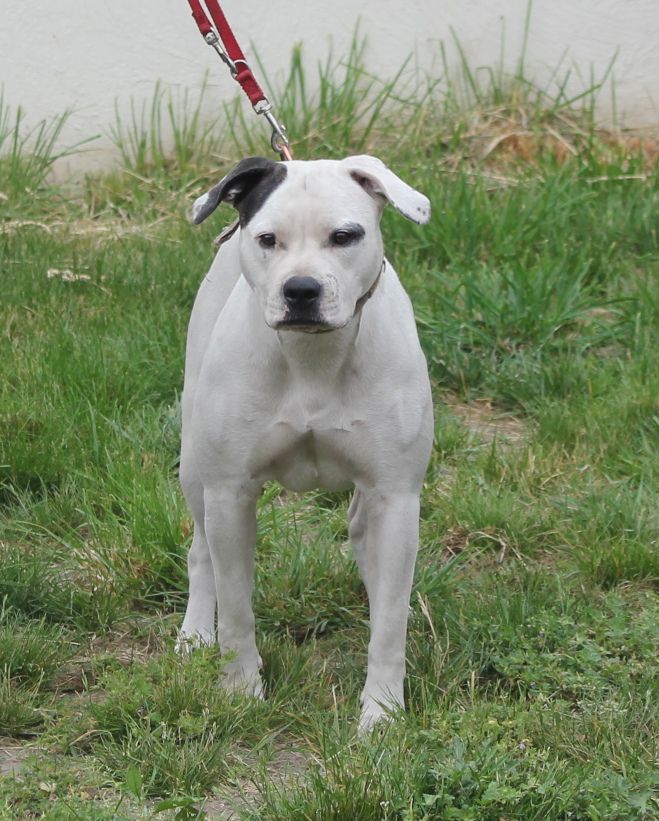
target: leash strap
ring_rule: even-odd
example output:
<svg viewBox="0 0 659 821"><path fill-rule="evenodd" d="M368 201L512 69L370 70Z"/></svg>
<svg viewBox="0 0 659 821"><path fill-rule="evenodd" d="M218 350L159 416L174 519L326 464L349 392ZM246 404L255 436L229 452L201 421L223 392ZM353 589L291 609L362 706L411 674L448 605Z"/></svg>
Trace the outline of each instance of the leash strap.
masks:
<svg viewBox="0 0 659 821"><path fill-rule="evenodd" d="M272 128L271 146L278 152L283 160L293 159L283 126L277 121L272 111L272 106L254 76L227 20L217 0L203 0L214 23L210 21L203 8L200 0L188 0L195 22L206 42L211 45L228 67L232 75L245 93L257 114L263 114Z"/></svg>
<svg viewBox="0 0 659 821"><path fill-rule="evenodd" d="M235 79L244 91L253 106L257 106L262 101L267 99L247 63L245 57L217 0L204 0L215 25L226 54L231 62L229 66ZM199 0L188 0L193 12L193 16L199 27L206 40L209 33L215 33L204 13ZM200 13L205 18L204 31L198 21Z"/></svg>

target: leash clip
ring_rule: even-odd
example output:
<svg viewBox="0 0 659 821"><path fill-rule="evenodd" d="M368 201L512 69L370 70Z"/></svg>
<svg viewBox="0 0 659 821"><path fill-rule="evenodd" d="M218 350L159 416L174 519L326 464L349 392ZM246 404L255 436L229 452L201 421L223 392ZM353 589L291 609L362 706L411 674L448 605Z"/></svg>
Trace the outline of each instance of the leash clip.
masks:
<svg viewBox="0 0 659 821"><path fill-rule="evenodd" d="M201 4L201 0L188 0L195 21L206 43L211 46L229 69L232 76L239 84L249 99L255 112L263 115L272 128L271 145L274 151L278 153L283 161L292 160L292 154L285 127L275 117L270 103L255 78L217 0L204 0L213 22L209 20Z"/></svg>
<svg viewBox="0 0 659 821"><path fill-rule="evenodd" d="M223 49L219 38L215 31L212 30L204 35L205 42L212 47L229 69L234 80L238 73L238 70L235 63Z"/></svg>
<svg viewBox="0 0 659 821"><path fill-rule="evenodd" d="M289 141L286 135L286 131L285 126L278 121L273 112L271 103L266 98L257 102L253 107L253 109L257 115L262 114L268 122L272 128L271 141L271 146L275 152L278 152L283 160L290 161L292 158Z"/></svg>

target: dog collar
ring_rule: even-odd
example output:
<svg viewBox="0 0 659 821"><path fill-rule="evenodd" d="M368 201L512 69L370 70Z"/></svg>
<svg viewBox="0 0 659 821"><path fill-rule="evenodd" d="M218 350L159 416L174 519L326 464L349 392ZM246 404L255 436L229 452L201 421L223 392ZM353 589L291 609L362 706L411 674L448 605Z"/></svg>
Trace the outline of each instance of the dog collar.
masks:
<svg viewBox="0 0 659 821"><path fill-rule="evenodd" d="M225 227L218 236L214 239L214 243L215 247L219 248L222 244L229 240L236 232L240 225L239 219L237 219Z"/></svg>
<svg viewBox="0 0 659 821"><path fill-rule="evenodd" d="M376 278L368 290L358 299L356 303L354 315L360 312L366 302L370 299L377 287L386 265L386 259L383 259L381 268Z"/></svg>

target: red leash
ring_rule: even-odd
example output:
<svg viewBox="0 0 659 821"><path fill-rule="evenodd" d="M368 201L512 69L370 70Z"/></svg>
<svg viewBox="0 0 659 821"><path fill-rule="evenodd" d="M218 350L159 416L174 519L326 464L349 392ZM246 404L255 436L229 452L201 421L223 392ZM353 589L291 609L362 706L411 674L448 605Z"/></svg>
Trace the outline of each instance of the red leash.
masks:
<svg viewBox="0 0 659 821"><path fill-rule="evenodd" d="M255 112L265 116L272 128L271 144L273 149L280 154L282 160L291 160L292 156L284 128L274 116L271 104L256 80L217 0L203 0L214 23L210 21L201 4L201 0L188 0L195 21L205 41L215 50L226 65L249 99Z"/></svg>

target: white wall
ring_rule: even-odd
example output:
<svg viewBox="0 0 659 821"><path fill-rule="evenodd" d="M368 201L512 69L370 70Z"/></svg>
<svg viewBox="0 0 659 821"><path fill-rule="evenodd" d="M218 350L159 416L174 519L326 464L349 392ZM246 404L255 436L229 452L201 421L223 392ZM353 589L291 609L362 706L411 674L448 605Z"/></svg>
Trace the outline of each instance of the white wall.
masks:
<svg viewBox="0 0 659 821"><path fill-rule="evenodd" d="M171 86L196 88L207 69L211 72L211 99L221 101L234 95L237 88L214 53L203 42L190 15L186 0L114 0L51 0L34 3L0 0L0 76L6 103L23 106L32 122L74 108L62 141L69 144L106 131L114 119L115 99L125 112L131 99L150 99L156 79ZM496 66L502 53L502 30L504 63L513 70L521 52L528 0L363 0L359 4L346 0L279 0L224 0L223 7L249 59L253 42L275 81L286 70L293 45L301 42L310 67L331 48L336 56L345 52L358 22L368 41L367 65L385 78L392 75L410 53L416 52L420 68L439 70L438 45L442 40L458 64L450 33L453 28L472 66ZM583 90L593 77L601 78L617 52L614 70L617 115L628 127L659 124L659 0L535 0L532 11L526 58L527 74L543 84L560 64L560 77L572 68L572 89ZM108 136L75 162L87 167L107 160ZM609 89L599 97L599 115L604 123L612 120L612 96Z"/></svg>

